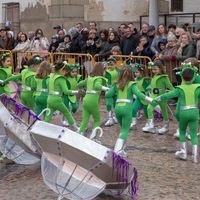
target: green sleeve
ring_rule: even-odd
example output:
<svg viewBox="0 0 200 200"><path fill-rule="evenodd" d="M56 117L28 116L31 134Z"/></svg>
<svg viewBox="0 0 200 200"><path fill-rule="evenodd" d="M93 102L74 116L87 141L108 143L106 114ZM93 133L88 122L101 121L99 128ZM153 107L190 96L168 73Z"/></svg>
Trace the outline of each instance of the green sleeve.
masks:
<svg viewBox="0 0 200 200"><path fill-rule="evenodd" d="M164 81L166 88L168 88L170 90L174 90L174 88L171 82L170 81L168 76L166 76L164 80Z"/></svg>
<svg viewBox="0 0 200 200"><path fill-rule="evenodd" d="M105 95L106 95L107 98L109 98L113 96L117 93L117 88L115 84L114 86L113 86L107 91Z"/></svg>
<svg viewBox="0 0 200 200"><path fill-rule="evenodd" d="M69 90L67 86L66 79L64 78L59 78L56 80L56 84L59 85L63 93L67 95L71 95L72 94L72 90Z"/></svg>
<svg viewBox="0 0 200 200"><path fill-rule="evenodd" d="M149 86L150 86L150 84L151 80L149 78L145 78L143 82L143 87L146 92L146 88Z"/></svg>
<svg viewBox="0 0 200 200"><path fill-rule="evenodd" d="M82 88L82 87L86 86L87 82L87 79L81 81L77 84L78 88Z"/></svg>
<svg viewBox="0 0 200 200"><path fill-rule="evenodd" d="M143 94L138 88L136 84L133 84L131 88L132 93L136 95L137 97L138 98L142 100L145 100L146 95Z"/></svg>
<svg viewBox="0 0 200 200"><path fill-rule="evenodd" d="M166 100L176 97L180 96L180 89L179 88L175 88L175 89L171 91L164 94L160 95L161 100Z"/></svg>
<svg viewBox="0 0 200 200"><path fill-rule="evenodd" d="M35 91L37 87L37 84L35 78L31 79L31 87L33 91Z"/></svg>
<svg viewBox="0 0 200 200"><path fill-rule="evenodd" d="M16 81L21 80L21 73L18 74L10 77L5 80L4 81L5 84L9 82L10 81Z"/></svg>
<svg viewBox="0 0 200 200"><path fill-rule="evenodd" d="M101 84L103 84L103 80L100 78L99 78L95 80L94 86L94 90L102 90L103 85Z"/></svg>

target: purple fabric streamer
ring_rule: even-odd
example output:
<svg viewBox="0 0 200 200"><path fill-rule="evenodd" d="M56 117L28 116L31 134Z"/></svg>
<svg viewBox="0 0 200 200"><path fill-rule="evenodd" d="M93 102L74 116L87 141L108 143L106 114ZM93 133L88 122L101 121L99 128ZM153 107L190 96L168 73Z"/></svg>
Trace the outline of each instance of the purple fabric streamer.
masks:
<svg viewBox="0 0 200 200"><path fill-rule="evenodd" d="M163 117L162 114L154 110L153 113L154 111L154 119L158 122L159 122L163 121Z"/></svg>
<svg viewBox="0 0 200 200"><path fill-rule="evenodd" d="M118 154L114 152L113 153L113 161L112 165L113 173L116 171L116 176L117 182L122 182L126 185L128 186L128 183L129 185L129 192L131 195L131 197L133 200L136 199L137 195L138 187L138 173L136 168L133 168L133 173L132 175L133 177L130 183L130 185L129 182L129 172L131 164L123 158ZM119 189L118 191L118 195L120 195L123 191L121 193Z"/></svg>
<svg viewBox="0 0 200 200"><path fill-rule="evenodd" d="M3 95L0 95L0 100L9 111L9 107L12 106L16 107L15 108L15 110L13 110L18 117L22 118L23 114L26 112L28 112L28 123L30 123L30 120L33 119L33 121L36 120L40 120L40 118L31 110L27 107L18 102L14 99L10 97L5 94L1 94Z"/></svg>

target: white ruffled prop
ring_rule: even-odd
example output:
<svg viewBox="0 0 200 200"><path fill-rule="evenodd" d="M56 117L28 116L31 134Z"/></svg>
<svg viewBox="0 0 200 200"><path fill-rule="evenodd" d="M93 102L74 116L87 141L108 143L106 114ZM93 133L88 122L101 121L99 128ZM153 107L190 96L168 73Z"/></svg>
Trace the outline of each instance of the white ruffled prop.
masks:
<svg viewBox="0 0 200 200"><path fill-rule="evenodd" d="M72 131L65 127L61 127L53 124L46 123L38 120L33 126L31 130L33 137L43 151L41 165L44 182L54 191L58 194L58 199L66 198L73 200L87 199L88 200L93 199L101 193L104 192L110 192L115 195L118 195L129 187L134 188L132 194L133 197L136 193L137 187L134 187L136 181L133 177L137 176L132 165L123 159L116 155L113 151L108 148L73 131ZM120 162L121 165L115 164Z"/></svg>
<svg viewBox="0 0 200 200"><path fill-rule="evenodd" d="M13 99L4 94L0 96L0 132L1 130L0 137L0 146L1 146L0 150L3 155L2 157L6 157L10 159L19 164L27 164L27 165L39 163L40 161L40 156L39 149L37 149L33 142L30 134L27 130L34 121L39 119L35 114L26 107L21 104L17 102Z"/></svg>

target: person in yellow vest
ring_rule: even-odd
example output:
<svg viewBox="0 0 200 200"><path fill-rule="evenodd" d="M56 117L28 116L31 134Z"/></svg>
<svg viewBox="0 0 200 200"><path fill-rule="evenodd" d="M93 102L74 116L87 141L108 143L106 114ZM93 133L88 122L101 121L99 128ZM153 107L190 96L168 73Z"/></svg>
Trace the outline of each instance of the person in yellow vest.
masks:
<svg viewBox="0 0 200 200"><path fill-rule="evenodd" d="M179 135L180 146L180 150L175 153L176 157L182 160L186 160L187 158L187 150L186 131L188 126L190 130L189 129L191 139L192 147L192 161L197 164L199 155L198 148L198 138L197 134L198 130L199 114L199 110L198 105L199 107L200 91L200 84L193 84L193 82L195 78L196 70L191 67L187 67L181 71L182 77L182 84L178 86L176 86L175 90L169 92L161 95L155 99L158 103L159 102L165 101L171 98L178 97L178 103L179 115L181 116L178 122L179 126L180 136Z"/></svg>
<svg viewBox="0 0 200 200"><path fill-rule="evenodd" d="M68 64L66 61L60 62L62 61L57 61L55 64L54 69L54 73L51 73L50 75L48 89L47 107L50 111L50 114L46 115L44 121L46 122L50 122L55 111L60 111L68 121L70 126L72 127L75 132L76 130L77 132L78 128L74 119L67 107L64 103L63 96L63 94L68 95L73 95L78 93L78 90L70 90L68 89L65 76L68 68Z"/></svg>
<svg viewBox="0 0 200 200"><path fill-rule="evenodd" d="M0 61L0 81L3 83L5 82L3 81L10 77L12 76L11 58L11 56L9 52L5 53L4 52L1 56ZM0 84L0 95L3 94L3 93L8 95L9 97L10 95L10 90L8 86L8 84L2 84L1 86Z"/></svg>
<svg viewBox="0 0 200 200"><path fill-rule="evenodd" d="M80 65L79 63L72 63L74 64L69 64L67 65L66 76L65 74L67 86L69 90L77 90L77 85L82 79L82 77L78 72ZM72 113L74 113L76 112L78 108L77 95L65 95L64 93L64 102L68 109L70 110L70 106L71 108ZM66 118L64 117L63 116L62 121L63 126L68 126L69 124Z"/></svg>
<svg viewBox="0 0 200 200"><path fill-rule="evenodd" d="M20 97L21 99L21 103L29 108L34 111L35 109L35 104L33 95L36 88L32 88L31 86L33 81L34 81L35 72L36 72L40 64L43 60L39 55L35 55L35 56L28 60L27 65L19 74L12 76L8 78L4 81L5 84L9 82L10 81L19 81L20 79L22 86L21 84L21 89L22 89Z"/></svg>
<svg viewBox="0 0 200 200"><path fill-rule="evenodd" d="M114 151L121 155L121 156L126 157L127 153L125 151L125 144L128 137L128 135L131 123L132 117L132 115L133 95L136 95L138 99L144 100L150 103L151 101L152 103L153 99L143 94L138 88L135 82L134 81L134 77L131 66L125 66L120 69L119 79L114 83L113 87L106 92L106 97L108 98L112 97L117 94L117 97L115 109L115 113L119 124L121 128L120 131L119 137L116 142L114 149Z"/></svg>
<svg viewBox="0 0 200 200"><path fill-rule="evenodd" d="M133 65L133 69L135 77L135 81L139 90L143 93L145 94L147 92L146 88L148 88L150 84L150 79L149 77L145 77L145 66L141 64L136 63ZM145 118L147 119L147 106L148 106L147 102L143 101L142 101L136 97L133 104L132 113L132 118L131 129L135 127L136 127L137 121L137 114L139 109L141 108L143 109Z"/></svg>
<svg viewBox="0 0 200 200"><path fill-rule="evenodd" d="M90 74L85 80L79 82L78 85L79 88L86 87L86 94L83 99L82 110L82 120L80 128L78 132L83 135L84 135L87 129L90 117L91 116L92 116L94 121L92 133L90 138L93 138L93 135L95 135L95 128L100 126L101 122L99 106L100 97L102 91L105 91L109 89L109 88L105 86L107 85L107 81L104 77L106 68L103 63L99 62L95 64L95 65L92 72Z"/></svg>
<svg viewBox="0 0 200 200"><path fill-rule="evenodd" d="M36 88L34 95L34 99L36 107L36 114L39 115L46 107L47 109L47 104L48 90L48 86L49 76L52 70L51 64L49 62L45 61L43 61L40 65L34 77L34 79L32 83L32 88Z"/></svg>
<svg viewBox="0 0 200 200"><path fill-rule="evenodd" d="M149 62L149 66L151 69L153 75L151 81L150 86L147 88L150 92L150 97L154 99L160 95L166 92L166 90L173 90L174 88L171 83L167 74L164 66L162 62L158 60L159 61ZM146 125L142 128L143 132L150 133L154 134L156 131L154 124L154 117L153 113L155 106L149 105L148 104L147 111L147 116L148 116ZM161 109L161 113L163 117L164 121L164 126L159 129L158 130L158 134L162 135L167 133L169 129L169 117L167 107L167 101L162 101L164 102L160 102L159 105Z"/></svg>

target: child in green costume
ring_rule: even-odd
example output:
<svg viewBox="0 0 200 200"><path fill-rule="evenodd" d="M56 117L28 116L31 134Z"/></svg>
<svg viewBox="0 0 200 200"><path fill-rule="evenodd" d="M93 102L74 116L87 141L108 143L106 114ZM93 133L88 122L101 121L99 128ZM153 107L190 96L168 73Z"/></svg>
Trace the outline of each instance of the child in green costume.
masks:
<svg viewBox="0 0 200 200"><path fill-rule="evenodd" d="M189 67L193 68L195 72L194 79L193 83L197 83L200 84L200 75L198 74L198 70L199 64L197 59L193 57L189 58L183 61L185 62L181 63L181 68L178 69L184 69L185 67ZM179 114L180 116L179 109L179 105L177 105L176 108L175 114L177 122L178 122L180 117ZM179 134L179 129L178 127L175 133L174 132L174 137L179 138L180 132ZM187 131L186 134L188 138L189 140L190 138L190 136ZM179 76L180 76L181 72L177 72L176 75Z"/></svg>
<svg viewBox="0 0 200 200"><path fill-rule="evenodd" d="M105 68L103 63L99 62L100 63L96 63L92 71L88 77L84 80L78 83L78 88L86 87L86 94L84 98L83 99L82 110L83 108L82 115L82 120L81 125L79 131L80 134L85 134L85 133L87 129L90 117L91 116L92 116L94 121L93 126L93 128L91 136L95 134L95 128L100 126L101 122L99 106L100 97L101 95L101 91L105 91L109 89L109 88L105 86L107 85L107 81L104 77L105 73Z"/></svg>
<svg viewBox="0 0 200 200"><path fill-rule="evenodd" d="M0 79L1 83L4 83L4 79L5 80L10 77L12 76L12 75L11 58L10 53L4 53L1 55L0 64ZM0 85L0 95L4 93L9 96L10 96L10 90L8 84L4 84Z"/></svg>
<svg viewBox="0 0 200 200"><path fill-rule="evenodd" d="M139 90L143 93L145 94L147 92L146 87L147 89L150 84L150 78L145 77L145 72L144 68L145 66L141 64L136 63L133 65L133 69L135 77L135 81ZM136 127L137 121L137 116L138 110L142 107L144 114L147 120L147 106L148 106L147 102L143 101L139 100L141 99L136 98L133 104L132 113L132 122L130 128L131 130L134 127Z"/></svg>
<svg viewBox="0 0 200 200"><path fill-rule="evenodd" d="M78 75L78 70L80 66L79 63L75 63L73 64L68 64L66 73L65 77L66 77L67 86L69 90L75 90L77 89L77 85L82 79L82 77L79 73ZM72 113L75 113L77 111L78 107L77 99L77 95L65 95L64 93L64 102L69 110L71 105L71 109ZM63 126L69 126L69 124L66 118L64 117L63 116L62 122Z"/></svg>
<svg viewBox="0 0 200 200"><path fill-rule="evenodd" d="M154 62L150 62L149 65L151 68L153 75L152 79L151 80L150 87L148 88L150 91L150 97L154 99L160 95L161 94L165 93L167 89L172 90L174 89L169 79L168 75L166 75L166 71L161 61L156 61ZM169 128L169 117L167 107L167 101L162 101L164 102L160 102L159 105L161 109L161 113L163 117L164 121L164 125L162 128L158 129L158 134L165 134L168 132ZM154 114L153 116L154 107L156 106L148 105L147 110L147 114L148 116L146 125L142 128L143 132L152 133L156 133L156 131L154 125Z"/></svg>
<svg viewBox="0 0 200 200"><path fill-rule="evenodd" d="M49 94L47 100L47 108L51 109L50 110L50 114L45 116L44 122L50 122L55 111L59 111L66 117L68 121L70 126L72 127L75 132L76 130L77 132L78 128L75 121L73 117L64 103L63 96L63 94L69 95L73 95L78 93L78 91L70 90L69 90L67 86L66 79L65 75L67 71L68 64L66 61L62 62L59 61L55 63L54 71L55 72L50 74L48 90Z"/></svg>
<svg viewBox="0 0 200 200"><path fill-rule="evenodd" d="M107 67L105 75L105 77L108 81L108 86L110 89L116 80L117 82L119 75L119 70L117 70L116 65L117 60L113 57L109 57L107 60ZM111 126L118 122L112 110L115 106L115 104L117 96L116 95L111 98L106 98L106 107L108 114L109 119L108 120L105 124L105 126Z"/></svg>
<svg viewBox="0 0 200 200"><path fill-rule="evenodd" d="M21 80L21 89L22 89L20 97L21 99L21 103L29 108L34 111L35 107L35 103L34 101L33 94L36 88L32 88L31 85L34 80L35 73L38 68L40 64L43 60L39 55L34 55L29 61L28 59L27 66L19 74L12 76L8 78L4 81L5 84L9 82L10 81L16 81Z"/></svg>
<svg viewBox="0 0 200 200"><path fill-rule="evenodd" d="M34 77L34 79L31 85L32 88L36 88L35 92L34 93L34 99L36 107L36 114L39 115L46 107L47 109L47 105L48 89L48 84L49 76L52 70L51 64L49 62L45 61L43 61L40 65Z"/></svg>
<svg viewBox="0 0 200 200"><path fill-rule="evenodd" d="M126 153L124 149L125 148L125 144L128 136L129 130L131 124L132 116L133 96L134 95L136 95L138 99L144 100L148 102L152 102L153 99L145 95L139 90L134 81L134 76L132 72L132 68L129 66L123 66L120 71L119 78L115 84L114 83L113 87L106 92L106 97L108 98L112 97L117 94L117 98L116 102L115 111L116 116L121 128L120 132L119 137L116 142L114 149L114 151L118 153L122 156L125 157Z"/></svg>
<svg viewBox="0 0 200 200"><path fill-rule="evenodd" d="M181 116L178 121L178 123L180 131L180 135L179 139L180 143L180 151L175 152L175 156L183 160L187 160L187 151L186 134L186 130L188 126L190 130L191 141L192 145L192 161L196 163L198 162L198 140L197 133L199 117L199 112L198 107L200 96L200 84L193 84L193 81L195 77L195 74L194 69L188 67L182 70L182 84L176 87L176 89L172 91L162 95L156 98L156 102L165 101L171 98L178 97L178 102L179 116Z"/></svg>

